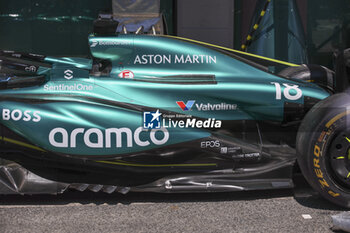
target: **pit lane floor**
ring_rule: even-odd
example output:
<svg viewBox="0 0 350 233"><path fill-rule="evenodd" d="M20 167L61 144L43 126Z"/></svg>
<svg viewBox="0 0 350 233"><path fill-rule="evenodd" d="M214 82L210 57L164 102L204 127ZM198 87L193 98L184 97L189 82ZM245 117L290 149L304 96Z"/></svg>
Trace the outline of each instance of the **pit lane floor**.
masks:
<svg viewBox="0 0 350 233"><path fill-rule="evenodd" d="M49 195L27 196L0 196L0 232L224 232L331 232L332 221L330 216L345 211L325 201L311 190L301 177L295 180L296 188L285 190L239 192L231 193L187 194L161 194L147 193L111 194L72 191L56 196Z"/></svg>

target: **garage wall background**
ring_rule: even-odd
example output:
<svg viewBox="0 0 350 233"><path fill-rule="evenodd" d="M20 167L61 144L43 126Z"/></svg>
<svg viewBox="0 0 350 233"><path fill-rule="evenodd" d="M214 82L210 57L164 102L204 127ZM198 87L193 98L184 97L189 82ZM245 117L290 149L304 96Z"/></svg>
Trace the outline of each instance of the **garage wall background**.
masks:
<svg viewBox="0 0 350 233"><path fill-rule="evenodd" d="M297 8L305 35L304 36L308 58L308 62L312 64L320 64L328 67L332 69L334 68L333 56L334 52L350 47L350 4L348 0L295 0ZM257 13L252 9L256 7L258 1L264 2L267 0L235 0L235 41L234 46L236 49L240 49L240 45L244 42L254 22L252 22L253 15ZM278 7L284 4L284 0L272 0L271 3ZM277 50L282 54L286 52L284 51L288 45L282 46L277 46ZM280 34L287 32L279 29L279 36L284 36ZM283 29L283 24L279 27Z"/></svg>
<svg viewBox="0 0 350 233"><path fill-rule="evenodd" d="M111 7L110 0L100 0L96 1L86 0L61 0L57 1L51 0L18 0L14 1L10 0L0 0L0 41L1 49L5 49L34 52L55 55L67 55L71 54L78 55L87 54L87 35L91 30L92 26L92 22L97 16L99 11L107 9Z"/></svg>
<svg viewBox="0 0 350 233"><path fill-rule="evenodd" d="M218 1L208 0L191 0L181 1L177 1L177 35L181 37L185 37L203 41L227 47L233 48L234 42L234 1L230 0L222 0Z"/></svg>
<svg viewBox="0 0 350 233"><path fill-rule="evenodd" d="M87 36L91 31L93 21L101 10L111 10L111 0L0 0L0 49L14 50L41 53L50 55L69 56L84 56L88 54ZM252 20L257 2L265 0L161 0L161 10L166 17L170 34L179 35L239 49L247 36L252 25ZM309 63L320 64L333 68L332 56L333 52L350 46L350 7L349 0L296 0L305 35L305 40ZM277 48L282 54L285 47ZM281 1L276 0L276 5Z"/></svg>
<svg viewBox="0 0 350 233"><path fill-rule="evenodd" d="M237 49L241 48L254 24L253 18L261 12L256 10L257 5L266 2L266 0L241 0L227 1L191 0L177 0L177 13L175 13L177 22L175 29L178 35L209 42L213 42L220 45ZM350 47L350 5L349 0L295 0L296 9L302 25L298 29L304 33L303 37L305 41L301 42L305 47L308 56L307 60L313 64L320 64L333 69L333 53L339 50ZM286 39L280 38L287 38L287 33L293 34L286 25L287 20L280 20L274 23L276 33L275 48L275 58L288 61L288 46L293 43L288 43ZM278 10L279 15L274 17L276 19L288 14L287 12L281 13L286 7L291 0L271 0L271 4ZM230 19L229 12L233 11L233 32L228 29L231 26L227 19ZM230 34L233 38L233 46L231 38L227 38Z"/></svg>
<svg viewBox="0 0 350 233"><path fill-rule="evenodd" d="M66 56L88 56L88 45L87 36L92 30L92 23L97 17L99 12L104 11L112 12L112 5L111 0L14 0L0 0L0 49L22 51L40 53L49 55ZM172 18L173 0L161 0L161 10L165 15L168 20L169 32L172 33Z"/></svg>

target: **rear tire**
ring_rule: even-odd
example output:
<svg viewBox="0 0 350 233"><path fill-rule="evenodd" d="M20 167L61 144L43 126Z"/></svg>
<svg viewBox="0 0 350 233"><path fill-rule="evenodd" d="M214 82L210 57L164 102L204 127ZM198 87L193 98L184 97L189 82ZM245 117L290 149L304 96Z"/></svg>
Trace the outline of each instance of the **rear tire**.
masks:
<svg viewBox="0 0 350 233"><path fill-rule="evenodd" d="M302 172L309 184L325 198L335 204L344 207L350 208L350 95L347 93L340 93L327 98L314 106L305 117L299 129L296 142L298 163Z"/></svg>

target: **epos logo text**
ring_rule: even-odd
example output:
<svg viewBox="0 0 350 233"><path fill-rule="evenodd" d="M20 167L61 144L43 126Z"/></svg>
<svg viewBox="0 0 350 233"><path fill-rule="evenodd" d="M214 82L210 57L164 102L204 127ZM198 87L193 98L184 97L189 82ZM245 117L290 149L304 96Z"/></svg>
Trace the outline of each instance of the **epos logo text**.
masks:
<svg viewBox="0 0 350 233"><path fill-rule="evenodd" d="M176 102L179 107L184 111L190 111L195 102L195 100L188 100L186 104L182 101L178 101Z"/></svg>

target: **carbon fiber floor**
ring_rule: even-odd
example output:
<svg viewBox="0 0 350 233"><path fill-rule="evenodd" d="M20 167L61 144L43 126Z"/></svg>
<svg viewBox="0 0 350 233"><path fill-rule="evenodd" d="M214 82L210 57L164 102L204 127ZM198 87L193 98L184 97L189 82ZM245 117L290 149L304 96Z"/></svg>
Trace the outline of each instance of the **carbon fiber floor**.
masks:
<svg viewBox="0 0 350 233"><path fill-rule="evenodd" d="M57 196L44 195L34 196L0 196L0 232L6 232L138 232L217 232L221 231L236 232L332 232L331 228L332 224L330 215L338 213L343 210L325 201L313 193L311 189L304 183L303 179L297 179L297 187L293 190L285 190L226 193L198 194L163 194L145 193L111 194L87 192L70 192Z"/></svg>

